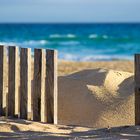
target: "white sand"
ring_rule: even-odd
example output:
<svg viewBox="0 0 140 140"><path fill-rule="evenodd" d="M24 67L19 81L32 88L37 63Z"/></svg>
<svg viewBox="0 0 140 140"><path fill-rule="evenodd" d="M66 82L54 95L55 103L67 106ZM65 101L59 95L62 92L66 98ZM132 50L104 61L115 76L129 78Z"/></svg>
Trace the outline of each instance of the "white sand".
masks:
<svg viewBox="0 0 140 140"><path fill-rule="evenodd" d="M84 70L67 76L59 77L59 104L58 111L59 115L58 116L60 124L77 125L88 126L97 128L101 128L110 126L133 125L134 123L134 95L133 88L134 90L133 74L126 72L102 69L91 69L87 70Z"/></svg>
<svg viewBox="0 0 140 140"><path fill-rule="evenodd" d="M140 126L127 126L112 128L94 129L86 127L71 126L59 125L43 124L43 123L21 120L15 119L17 120L12 119L8 119L8 120L0 118L0 140L83 140L87 139L87 140L91 139L102 140L118 140L123 139L128 140L126 139L137 140L135 139L139 140L140 138Z"/></svg>
<svg viewBox="0 0 140 140"><path fill-rule="evenodd" d="M103 69L87 69L67 76L63 76L59 77L59 88L58 113L59 123L64 125L54 125L15 119L8 119L0 118L0 140L18 140L22 139L31 140L53 140L57 139L61 140L66 139L72 140L81 139L112 139L110 140L119 139L140 139L140 126L127 126L130 125L134 125L134 85L133 74L131 73L119 71ZM105 128L103 129L99 129L95 130L95 128ZM82 126L89 126L87 127L80 127ZM117 128L110 128L114 126ZM116 127L117 126L123 126L121 127Z"/></svg>

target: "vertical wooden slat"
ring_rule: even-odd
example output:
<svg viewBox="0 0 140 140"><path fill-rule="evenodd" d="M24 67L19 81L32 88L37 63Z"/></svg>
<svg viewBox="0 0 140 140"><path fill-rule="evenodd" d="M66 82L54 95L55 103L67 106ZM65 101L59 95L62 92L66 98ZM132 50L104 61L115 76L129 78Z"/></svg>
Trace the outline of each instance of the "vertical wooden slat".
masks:
<svg viewBox="0 0 140 140"><path fill-rule="evenodd" d="M16 56L17 57L16 60L17 60L16 63L16 86L17 86L15 94L15 102L16 100L15 105L15 115L19 117L20 113L20 62L19 49L20 49L18 46L18 50Z"/></svg>
<svg viewBox="0 0 140 140"><path fill-rule="evenodd" d="M31 49L29 48L21 48L20 57L20 118L25 119L31 119L31 100L28 100L29 96L31 96Z"/></svg>
<svg viewBox="0 0 140 140"><path fill-rule="evenodd" d="M13 116L17 115L19 114L14 114L18 112L15 112L15 108L19 106L18 103L19 101L18 96L19 90L18 92L19 88L19 83L18 78L19 80L19 76L18 73L19 75L18 69L19 71L18 66L19 58L18 51L18 47L14 47L10 46L12 47L9 46L8 51L9 49L9 71L8 86L8 116ZM16 96L17 94L17 98L15 98Z"/></svg>
<svg viewBox="0 0 140 140"><path fill-rule="evenodd" d="M46 50L46 98L47 106L46 110L47 114L47 122L49 123L53 123L57 124L57 95L58 97L57 92L57 51L53 50Z"/></svg>
<svg viewBox="0 0 140 140"><path fill-rule="evenodd" d="M46 77L46 56L45 58L46 53L44 49L42 52L42 64L41 62L42 66L42 69L41 82L42 80L41 85L41 122L47 122L46 109L47 106L46 101L46 94L45 90L46 82L45 83Z"/></svg>
<svg viewBox="0 0 140 140"><path fill-rule="evenodd" d="M57 52L58 51L54 50L54 119L53 123L56 124L58 123L58 81L57 70L58 72L57 67L58 63L57 60Z"/></svg>
<svg viewBox="0 0 140 140"><path fill-rule="evenodd" d="M135 81L135 123L136 125L140 125L140 54L136 54L135 57L135 77L134 75Z"/></svg>
<svg viewBox="0 0 140 140"><path fill-rule="evenodd" d="M44 116L43 118L44 114L43 109L40 109L44 106L41 107L41 106L43 103L43 98L41 99L42 96L44 96L45 90L44 88L45 84L45 62L44 64L45 60L45 51L42 49L35 49L34 52L34 85L33 100L33 120L38 121L42 120L44 123Z"/></svg>
<svg viewBox="0 0 140 140"><path fill-rule="evenodd" d="M5 46L1 45L0 46L0 115L5 115L6 113L6 103L5 104L4 106L4 102L6 102L6 96L7 92L6 94L7 90L6 92L6 87L7 73L6 75L7 69L6 70L7 57L6 52L7 48Z"/></svg>

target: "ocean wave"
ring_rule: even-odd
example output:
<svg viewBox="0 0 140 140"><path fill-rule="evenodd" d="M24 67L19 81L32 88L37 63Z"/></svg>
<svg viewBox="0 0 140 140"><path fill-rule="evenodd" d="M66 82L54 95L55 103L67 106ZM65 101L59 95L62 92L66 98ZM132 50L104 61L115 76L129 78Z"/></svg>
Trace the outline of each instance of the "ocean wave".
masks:
<svg viewBox="0 0 140 140"><path fill-rule="evenodd" d="M130 53L125 54L121 55L123 54L118 54L117 49L118 48L110 49L109 48L103 49L98 49L86 50L89 48L80 48L79 42L75 41L65 41L63 42L58 42L60 43L56 44L60 46L58 47L55 48L59 50L59 59L61 59L73 61L101 61L118 60L133 60L133 55L129 55ZM0 44L8 46L12 46L29 47L34 48L38 47L43 48L53 48L50 43L48 46L44 46L44 44L49 43L45 40L29 40L31 41L16 42L12 41L6 42L2 42L1 40ZM129 49L126 47L127 50L124 51L126 51ZM63 47L59 47L61 46L65 46ZM80 51L77 51L78 50Z"/></svg>
<svg viewBox="0 0 140 140"><path fill-rule="evenodd" d="M67 37L70 38L76 38L76 35L71 34L67 34Z"/></svg>
<svg viewBox="0 0 140 140"><path fill-rule="evenodd" d="M106 39L110 38L106 35L103 35L102 38Z"/></svg>
<svg viewBox="0 0 140 140"><path fill-rule="evenodd" d="M66 46L70 46L69 45L71 46L78 45L81 43L77 41L64 41L62 42L57 43L60 45Z"/></svg>
<svg viewBox="0 0 140 140"><path fill-rule="evenodd" d="M52 38L61 38L61 35L57 34L53 34L48 37Z"/></svg>
<svg viewBox="0 0 140 140"><path fill-rule="evenodd" d="M19 44L16 42L0 42L0 45L11 46L17 46Z"/></svg>
<svg viewBox="0 0 140 140"><path fill-rule="evenodd" d="M62 34L53 34L48 37L50 38L76 38L76 35L72 34L60 35Z"/></svg>
<svg viewBox="0 0 140 140"><path fill-rule="evenodd" d="M12 41L0 42L0 44L10 46L20 46L24 47L27 46L31 47L32 46L36 46L40 45L43 46L50 43L49 41L45 40L29 40L27 41L22 41L20 42L16 41Z"/></svg>
<svg viewBox="0 0 140 140"><path fill-rule="evenodd" d="M107 35L102 35L100 36L96 34L90 34L88 37L88 38L93 39L99 39L103 38L104 39L108 39L110 37Z"/></svg>
<svg viewBox="0 0 140 140"><path fill-rule="evenodd" d="M27 47L31 47L35 48L33 47L43 46L41 47L47 46L51 46L55 45L60 46L71 46L78 45L81 43L78 41L71 41L73 40L67 41L54 41L40 40L27 40L25 41L10 41L0 42L0 44L10 46L18 46Z"/></svg>
<svg viewBox="0 0 140 140"><path fill-rule="evenodd" d="M72 54L66 53L62 53L64 54L60 53L59 56L60 59L67 60L71 60L69 61L73 60L71 61L77 61L77 56Z"/></svg>
<svg viewBox="0 0 140 140"><path fill-rule="evenodd" d="M96 34L92 34L88 36L90 37L88 38L92 38L90 39L94 38L98 38L98 35Z"/></svg>
<svg viewBox="0 0 140 140"><path fill-rule="evenodd" d="M22 44L29 45L45 45L49 43L49 41L45 40L31 40L27 41L21 42Z"/></svg>

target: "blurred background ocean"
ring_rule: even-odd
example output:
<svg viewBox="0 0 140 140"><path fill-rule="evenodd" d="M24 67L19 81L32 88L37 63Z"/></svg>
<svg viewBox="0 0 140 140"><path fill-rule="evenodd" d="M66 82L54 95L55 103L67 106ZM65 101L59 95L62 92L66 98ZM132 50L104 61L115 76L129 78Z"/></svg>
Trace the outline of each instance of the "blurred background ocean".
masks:
<svg viewBox="0 0 140 140"><path fill-rule="evenodd" d="M19 46L25 47L38 48L46 48L57 49L59 52L59 59L79 61L95 61L106 60L104 61L113 60L129 60L133 59L134 53L140 53L140 24L133 23L133 24L128 23L116 24L6 24L2 23L4 24L0 24L0 44L15 45L15 44Z"/></svg>

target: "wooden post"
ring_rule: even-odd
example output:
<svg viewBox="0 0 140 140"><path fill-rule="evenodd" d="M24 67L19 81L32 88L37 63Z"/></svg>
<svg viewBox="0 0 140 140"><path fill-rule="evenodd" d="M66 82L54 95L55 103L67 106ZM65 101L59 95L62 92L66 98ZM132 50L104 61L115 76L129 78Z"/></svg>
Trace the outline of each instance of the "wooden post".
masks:
<svg viewBox="0 0 140 140"><path fill-rule="evenodd" d="M0 116L2 115L6 115L6 93L7 95L6 87L7 75L6 71L7 73L6 65L7 61L7 57L6 52L7 48L5 46L1 45L0 46ZM5 106L4 104L5 101Z"/></svg>
<svg viewBox="0 0 140 140"><path fill-rule="evenodd" d="M17 98L15 98L17 94L18 96L19 90L19 74L18 69L19 71L18 67L19 69L18 65L19 61L18 47L14 47L10 46L12 47L9 46L8 51L9 49L9 71L8 86L8 116L12 116L19 115L14 113L18 113L19 112L15 112L15 108L19 106L18 101L19 103L19 99L17 95Z"/></svg>
<svg viewBox="0 0 140 140"><path fill-rule="evenodd" d="M28 97L31 96L31 49L29 48L21 48L20 57L20 118L25 119L31 119L31 110L28 109L31 109L31 99L29 102Z"/></svg>
<svg viewBox="0 0 140 140"><path fill-rule="evenodd" d="M44 98L43 98L45 94L45 76L46 78L45 73L45 50L41 49L35 49L34 52L34 85L33 98L32 96L33 100L33 120L38 121L46 122L45 121L45 115L44 108L41 107L45 107L42 105L46 103L44 103Z"/></svg>
<svg viewBox="0 0 140 140"><path fill-rule="evenodd" d="M46 50L46 100L47 106L46 110L47 114L47 122L49 123L53 123L57 124L57 96L58 98L57 91L57 51L53 50Z"/></svg>
<svg viewBox="0 0 140 140"><path fill-rule="evenodd" d="M42 65L42 69L41 82L42 80L41 85L41 122L47 122L47 117L46 110L47 106L46 101L46 94L45 90L46 82L46 56L45 58L46 53L45 50L42 50L42 61L41 65L42 63L41 67Z"/></svg>
<svg viewBox="0 0 140 140"><path fill-rule="evenodd" d="M135 125L140 125L140 54L135 54L135 77L134 75L135 83Z"/></svg>

